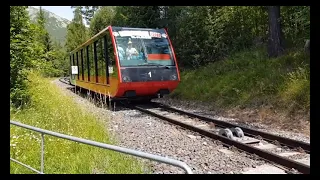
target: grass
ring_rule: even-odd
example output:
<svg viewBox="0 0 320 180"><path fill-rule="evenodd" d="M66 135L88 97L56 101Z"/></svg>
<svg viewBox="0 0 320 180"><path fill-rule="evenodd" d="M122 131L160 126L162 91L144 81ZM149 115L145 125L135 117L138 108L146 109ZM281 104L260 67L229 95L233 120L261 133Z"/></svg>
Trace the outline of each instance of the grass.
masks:
<svg viewBox="0 0 320 180"><path fill-rule="evenodd" d="M49 79L45 79L33 73L28 78L32 80L29 84L29 89L32 101L29 107L24 109L16 109L11 107L10 114L10 119L23 123L37 127L61 133L105 143L109 143L113 144L116 142L111 142L105 127L106 125L87 112L82 110L70 97L63 95L60 89L51 83ZM63 173L72 174L89 174L95 172L112 174L143 173L142 166L136 159L130 156L107 150L45 135L45 163L44 172L47 174ZM12 125L10 127L10 157L14 158L39 170L40 170L40 144L41 138L40 134ZM10 173L14 174L35 173L34 172L12 161L10 163Z"/></svg>
<svg viewBox="0 0 320 180"><path fill-rule="evenodd" d="M310 110L310 79L309 56L305 54L302 50L290 50L284 55L278 58L268 59L265 49L254 49L236 53L224 60L213 63L199 69L193 70L188 70L181 73L181 82L177 89L171 95L172 98L192 100L198 100L211 103L215 108L244 107L254 107L264 105L271 105L286 111L293 111L300 110L306 112Z"/></svg>

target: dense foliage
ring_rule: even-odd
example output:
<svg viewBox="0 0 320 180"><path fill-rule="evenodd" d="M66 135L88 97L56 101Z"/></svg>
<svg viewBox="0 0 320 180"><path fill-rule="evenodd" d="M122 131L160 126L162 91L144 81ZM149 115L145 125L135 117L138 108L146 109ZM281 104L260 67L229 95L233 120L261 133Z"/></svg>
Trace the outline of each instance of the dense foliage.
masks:
<svg viewBox="0 0 320 180"><path fill-rule="evenodd" d="M68 73L68 63L67 52L72 50L92 36L109 25L119 26L142 27L159 28L166 27L174 47L179 63L181 69L194 68L200 67L227 57L236 52L258 46L266 47L272 22L270 22L270 12L267 7L263 6L147 6L110 6L106 7L96 6L73 6L74 12L74 19L68 26L65 48L58 43L54 43L44 27L46 22L40 10L36 24L31 24L25 7L10 7L10 68L10 89L11 101L20 105L28 98L25 95L26 78L25 73L28 69L33 68L40 70L47 76L61 76ZM275 34L280 34L283 39L282 43L285 50L294 47L302 47L306 40L310 38L310 7L306 6L285 6L283 7L275 7L276 11L280 10L280 17L275 16L280 22L279 31ZM90 24L90 28L86 28L83 22L83 18Z"/></svg>
<svg viewBox="0 0 320 180"><path fill-rule="evenodd" d="M181 66L186 68L202 66L227 56L234 52L246 49L250 47L259 45L267 42L268 38L269 25L268 18L268 11L267 7L259 6L173 6L141 6L133 7L116 7L114 18L112 24L116 26L147 27L157 28L165 27L167 28ZM285 49L299 45L302 47L305 40L310 38L310 7L306 6L286 6L280 8L281 29L284 36ZM104 15L97 13L96 16L108 16L106 10Z"/></svg>
<svg viewBox="0 0 320 180"><path fill-rule="evenodd" d="M26 89L26 75L27 70L31 67L33 58L35 57L36 52L34 52L34 48L32 46L34 42L33 31L31 26L29 22L29 19L26 11L26 7L20 7L14 6L16 7L10 7L10 68L10 98L11 102L15 105L22 105L28 100Z"/></svg>
<svg viewBox="0 0 320 180"><path fill-rule="evenodd" d="M44 14L41 8L37 16L37 20L35 23L31 23L27 10L27 6L12 6L10 9L10 98L12 105L17 106L25 105L29 99L29 94L27 91L27 75L28 71L33 70L39 71L44 76L63 76L68 70L68 65L66 59L66 50L57 42L53 42L48 32L45 27L46 21Z"/></svg>
<svg viewBox="0 0 320 180"><path fill-rule="evenodd" d="M66 45L65 44L68 53L69 52L73 50L80 45L85 42L88 38L87 31L82 19L81 8L80 6L76 6L74 12L74 17L72 21L68 26L67 28Z"/></svg>

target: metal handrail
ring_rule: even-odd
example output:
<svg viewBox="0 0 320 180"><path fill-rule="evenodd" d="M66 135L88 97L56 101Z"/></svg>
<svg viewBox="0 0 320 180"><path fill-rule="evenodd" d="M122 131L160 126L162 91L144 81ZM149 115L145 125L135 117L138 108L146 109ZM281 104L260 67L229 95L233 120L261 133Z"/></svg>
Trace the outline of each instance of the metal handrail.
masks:
<svg viewBox="0 0 320 180"><path fill-rule="evenodd" d="M188 174L193 174L193 173L190 167L185 163L184 162L169 158L152 154L139 151L112 145L98 142L81 138L76 137L63 134L43 129L28 125L19 122L13 121L10 120L10 124L11 124L24 128L41 133L41 170L39 171L10 157L10 161L11 160L20 164L38 173L43 174L44 172L44 134L50 135L56 137L80 143L98 147L115 151L122 153L128 154L139 157L147 159L164 163L172 165L181 168Z"/></svg>

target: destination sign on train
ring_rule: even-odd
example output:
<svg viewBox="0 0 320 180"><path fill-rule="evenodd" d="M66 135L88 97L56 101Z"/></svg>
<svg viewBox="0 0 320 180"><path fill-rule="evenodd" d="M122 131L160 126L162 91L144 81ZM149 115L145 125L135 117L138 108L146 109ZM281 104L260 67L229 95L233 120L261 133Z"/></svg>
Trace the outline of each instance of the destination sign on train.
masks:
<svg viewBox="0 0 320 180"><path fill-rule="evenodd" d="M152 39L150 38L154 37L156 38L160 38L162 37L160 33L156 32L148 31L120 31L116 32L113 32L114 36L118 36L120 35L121 37L125 36L129 36L133 38Z"/></svg>

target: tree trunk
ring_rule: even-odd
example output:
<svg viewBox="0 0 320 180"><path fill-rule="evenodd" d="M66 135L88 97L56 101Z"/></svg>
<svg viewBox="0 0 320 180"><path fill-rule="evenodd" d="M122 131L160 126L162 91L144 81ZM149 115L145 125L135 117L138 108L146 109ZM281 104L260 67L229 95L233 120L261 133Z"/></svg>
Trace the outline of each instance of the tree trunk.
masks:
<svg viewBox="0 0 320 180"><path fill-rule="evenodd" d="M269 29L268 48L268 53L269 57L276 57L281 56L284 50L283 43L283 39L281 31L280 20L280 6L269 6L268 9L269 25Z"/></svg>
<svg viewBox="0 0 320 180"><path fill-rule="evenodd" d="M310 54L310 40L307 40L305 44L305 46L304 49L305 47L305 52L308 54Z"/></svg>

